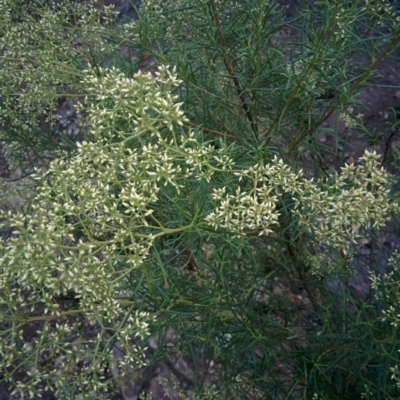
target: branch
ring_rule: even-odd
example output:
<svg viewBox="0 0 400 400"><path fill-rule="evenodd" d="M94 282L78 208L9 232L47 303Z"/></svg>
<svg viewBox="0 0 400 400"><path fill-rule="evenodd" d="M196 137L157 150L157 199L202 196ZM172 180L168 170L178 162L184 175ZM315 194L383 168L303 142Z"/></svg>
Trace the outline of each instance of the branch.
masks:
<svg viewBox="0 0 400 400"><path fill-rule="evenodd" d="M221 27L221 23L218 15L218 11L216 5L215 0L211 0L211 6L214 16L215 24L218 30L219 41L223 51L224 55L224 62L227 70L230 75L235 86L239 97L241 102L242 107L252 128L253 132L257 132L256 124L253 117L251 110L243 94L240 83L235 73L233 65L229 55L225 38Z"/></svg>

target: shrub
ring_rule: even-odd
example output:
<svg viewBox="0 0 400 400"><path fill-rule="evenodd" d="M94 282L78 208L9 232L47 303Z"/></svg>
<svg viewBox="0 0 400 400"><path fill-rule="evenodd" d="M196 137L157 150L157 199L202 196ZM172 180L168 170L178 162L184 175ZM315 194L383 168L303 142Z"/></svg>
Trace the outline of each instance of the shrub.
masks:
<svg viewBox="0 0 400 400"><path fill-rule="evenodd" d="M105 397L115 389L115 382L105 379L107 369L116 363L124 372L143 366L146 341L151 335L158 343L155 359L170 352L162 339L170 328L181 335L181 352L221 365L215 388L204 387L200 371L194 388L196 398L222 398L397 399L399 394L398 350L399 254L392 254L389 273L378 263L370 266L373 293L369 300L350 291L349 280L356 271L361 241L378 238L378 232L399 210L392 188L395 181L382 164L375 149L366 149L356 164L335 164L327 171L322 160L334 151L316 139L322 135L345 141L331 118L337 114L348 127L362 127L362 117L354 115L351 107L359 105L358 92L373 74L378 62L395 50L400 38L399 17L389 3L362 1L310 2L294 20L285 19L280 8L265 0L227 1L144 1L136 19L117 24L113 10L91 2L84 3L4 1L0 2L1 27L1 137L11 164L29 173L33 164L42 168L31 175L29 196L19 209L3 213L4 225L12 233L1 242L0 285L1 312L0 371L17 393L33 397L49 389L61 399ZM74 99L85 138L77 142L54 134L58 98ZM296 33L294 37L278 36L289 27ZM26 340L28 328L38 330L32 340ZM26 371L29 379L19 379L19 371ZM115 348L122 349L123 357L115 357Z"/></svg>

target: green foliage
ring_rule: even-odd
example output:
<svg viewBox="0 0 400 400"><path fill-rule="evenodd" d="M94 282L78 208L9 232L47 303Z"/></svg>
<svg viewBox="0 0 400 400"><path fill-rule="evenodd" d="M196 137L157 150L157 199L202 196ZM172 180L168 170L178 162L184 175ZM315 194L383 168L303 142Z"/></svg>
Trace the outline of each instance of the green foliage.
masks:
<svg viewBox="0 0 400 400"><path fill-rule="evenodd" d="M317 140L320 135L344 141L330 116L340 118L348 128L362 127L362 116L353 116L359 90L374 73L377 63L396 49L400 38L400 18L386 1L311 1L294 20L287 20L275 2L264 0L227 1L221 0L146 0L138 11L138 19L119 24L112 10L94 2L77 2L0 0L1 29L0 38L0 138L6 145L6 155L14 167L24 170L40 167L32 176L24 203L11 212L3 212L4 228L12 233L0 242L0 374L19 394L33 397L48 389L61 399L106 398L117 382L105 379L107 367L115 365L125 374L144 365L145 340L151 337L158 343L154 360L177 350L167 346L164 339L170 330L180 334L180 352L190 354L196 366L199 360L220 364L217 384L213 388L204 386L204 371L196 370L193 398L399 399L399 254L393 254L388 272L380 262L369 264L372 290L368 299L351 290L349 282L357 270L361 242L378 240L378 231L398 214L398 204L391 190L395 179L385 170L375 149L367 149L356 164L333 165L329 174L322 160L335 152ZM86 137L78 143L55 135L57 100L71 98L81 118L76 122ZM34 338L27 340L27 329L35 329ZM28 379L18 378L26 370Z"/></svg>

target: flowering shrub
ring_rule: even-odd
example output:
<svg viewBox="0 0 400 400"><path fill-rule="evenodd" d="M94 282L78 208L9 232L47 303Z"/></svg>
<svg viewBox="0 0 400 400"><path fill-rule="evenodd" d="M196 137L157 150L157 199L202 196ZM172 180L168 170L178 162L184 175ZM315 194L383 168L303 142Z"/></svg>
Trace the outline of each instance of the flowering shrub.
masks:
<svg viewBox="0 0 400 400"><path fill-rule="evenodd" d="M61 399L106 397L116 389L115 382L106 378L108 367L117 364L122 371L144 366L145 340L151 336L159 340L170 327L183 336L180 351L190 351L194 358L216 359L224 367L219 377L220 386L213 389L194 385L197 398L229 398L236 392L239 396L301 398L343 398L346 392L372 399L378 394L395 399L398 393L397 351L398 298L397 254L390 260L394 270L380 279L370 270L375 304L370 305L348 292L357 245L385 225L399 210L391 191L395 180L382 165L377 151L367 149L359 160L327 173L316 161L309 171L301 152L312 149L309 158L316 160L324 151L310 143L327 129L323 124L334 111L339 113L374 70L376 59L355 78L342 61L355 51L352 26L355 21L391 24L392 37L380 36L379 58L392 52L400 33L396 11L355 2L318 3L310 12L310 54L299 53L290 60L279 51L286 43L272 43L274 33L284 23L279 10L262 0L242 2L144 2L137 21L115 26L111 9L72 3L69 8L52 3L44 14L38 4L16 22L12 2L0 1L0 11L8 24L1 37L0 60L6 74L17 73L2 86L0 125L14 129L22 126L24 139L39 135L41 114L53 115L60 86L77 99L76 110L85 117L86 138L67 150L62 139L50 153L51 162L32 176L33 196L21 209L2 213L4 228L12 232L0 242L0 375L22 396L35 397L50 389ZM142 72L140 58L130 64L115 56L116 43L153 56L157 62L152 72ZM22 152L37 152L43 142L28 144L4 133L7 149L17 167ZM316 42L318 19L330 21L320 42ZM374 368L385 360L382 381L377 380ZM326 289L331 281L341 283L342 293ZM318 98L336 86L335 100ZM27 26L35 26L30 42L23 33ZM326 385L332 378L343 379L346 374L346 383ZM26 340L28 328L35 329L34 339ZM190 19L183 22L183 10L190 9ZM20 47L5 48L20 37ZM351 365L356 352L361 367ZM123 357L115 357L115 348L122 349ZM80 17L68 23L78 9ZM180 52L170 45L181 42ZM382 323L391 340L380 330ZM358 116L352 126L363 123ZM169 351L160 343L160 353ZM25 370L28 378L17 378Z"/></svg>

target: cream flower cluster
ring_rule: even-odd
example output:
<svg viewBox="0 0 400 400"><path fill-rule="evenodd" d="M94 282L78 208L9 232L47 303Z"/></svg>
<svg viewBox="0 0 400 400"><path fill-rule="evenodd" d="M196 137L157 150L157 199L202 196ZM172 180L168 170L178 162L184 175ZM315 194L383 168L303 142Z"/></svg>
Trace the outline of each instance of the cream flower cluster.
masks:
<svg viewBox="0 0 400 400"><path fill-rule="evenodd" d="M27 355L27 349L19 349L16 345L26 321L65 321L63 332L58 324L51 336L46 328L38 333L41 339L33 345L36 351L46 351L54 345L59 349L51 354L58 359L66 357L79 358L81 340L72 346L62 335L72 331L75 335L80 327L74 326L73 316L83 314L88 322L101 328L99 339L86 348L98 348L98 341L104 340L103 334L112 330L117 341L133 351L122 362L136 365L141 363L140 352L132 343L132 339L149 335L148 324L153 318L145 312L132 313L134 302L128 307L122 305L118 298L119 287L127 284L130 273L145 263L154 240L153 236L163 230L160 226L150 226L151 204L157 202L159 186L169 184L178 186L174 178L179 176L179 166L173 167L171 156L162 153L166 142L161 132L167 132L186 121L169 91L178 82L175 75L166 68L161 67L157 79L139 73L134 80L123 79L116 70L104 71L103 79L88 71L84 84L93 85L93 92L97 94L88 107L95 141L81 143L73 157L54 160L45 175L37 174L37 195L28 215L8 213L3 216L14 230L11 239L1 243L0 272L0 303L3 310L2 321L21 321L11 333L1 338L0 349L2 363L0 367L8 381L14 378L7 371L8 365L18 365ZM45 381L61 394L63 386L80 382L76 375L61 368L56 380L46 368L40 371L38 365L32 365L36 372L30 381L15 383L16 392L23 393L27 390L34 394L38 391L38 383ZM103 349L84 364L84 368L94 369L94 364L110 362L109 350ZM131 139L142 134L154 139L156 144L149 143L141 148L131 148ZM77 305L77 312L63 310L58 300L71 295ZM131 133L117 129L118 123L125 123L123 116L130 113ZM98 390L105 389L107 385L100 381ZM109 135L102 129L105 124L108 128ZM87 380L86 385L94 385L93 381ZM85 392L82 381L79 391ZM169 93L162 97L162 90ZM85 372L76 370L83 377ZM111 87L116 90L107 93ZM115 112L118 106L121 113Z"/></svg>
<svg viewBox="0 0 400 400"><path fill-rule="evenodd" d="M214 189L212 196L217 203L216 210L209 214L206 219L215 229L223 228L239 234L245 234L252 230L259 231L261 235L270 233L272 227L278 223L279 213L278 204L279 196L286 193L291 195L295 206L294 213L300 225L313 236L318 243L325 243L345 252L349 249L350 244L358 239L361 231L372 227L379 228L385 225L391 212L398 212L398 205L390 200L389 194L391 183L390 175L380 166L379 157L375 152L366 151L360 159L360 165L356 166L354 164L343 166L341 175L334 175L323 181L316 182L306 179L301 171L296 173L280 159L275 158L271 164L264 165L258 164L246 170L233 172L243 183L242 187Z"/></svg>
<svg viewBox="0 0 400 400"><path fill-rule="evenodd" d="M134 338L147 336L153 316L135 310L136 300L120 302L120 288L138 284L131 278L138 269L146 269L153 257L153 243L162 236L194 229L215 229L233 236L243 237L248 234L270 235L279 223L280 209L283 197L291 199L293 218L316 240L346 251L363 228L383 226L390 213L399 209L389 199L390 177L380 165L377 154L367 151L358 165L346 165L340 174L318 182L306 179L301 171L296 172L276 156L269 162L239 168L235 163L235 148L221 141L218 146L202 141L200 132L182 128L187 122L174 91L180 84L175 71L167 66L160 66L156 76L138 73L131 79L116 69L89 68L85 73L84 83L90 94L79 109L87 112L90 117L93 141L82 141L73 157L55 159L46 173L37 175L38 188L35 201L28 214L16 213L3 215L14 230L11 238L0 243L0 301L2 322L21 321L0 340L0 370L10 382L14 379L7 369L25 359L32 363L32 378L28 383L15 382L17 392L37 392L39 381L62 392L62 386L77 384L81 393L91 385L99 390L106 390L102 382L96 378L100 366L110 361L110 347L98 347L106 332L113 331L113 338L131 350L121 362L141 365L140 350L131 342ZM33 352L48 351L57 359L82 359L82 349L97 348L94 357L84 359L83 370L91 372L94 383L79 370L69 374L61 366L56 375L45 367L41 369L28 355ZM98 341L83 344L78 338L75 344L65 338L79 330L73 319L76 314L84 316L86 321L100 328ZM24 325L38 320L47 322L37 341L20 349L17 345ZM189 211L200 207L186 186L204 182L205 198L201 213ZM170 211L176 208L179 203L182 214L193 219L187 224L169 219ZM58 299L71 295L77 307L65 310ZM50 329L50 321L57 321L58 325ZM125 289L128 299L131 292Z"/></svg>
<svg viewBox="0 0 400 400"><path fill-rule="evenodd" d="M308 181L295 199L296 205L296 213L300 223L311 233L316 235L317 240L333 246L345 252L348 251L350 243L357 240L362 230L370 228L380 228L386 224L390 214L399 210L398 204L390 200L391 177L388 173L380 164L378 154L368 151L359 159L360 165L349 164L343 167L341 175L333 175L328 179L317 184Z"/></svg>
<svg viewBox="0 0 400 400"><path fill-rule="evenodd" d="M93 0L82 2L54 1L49 2L16 0L1 0L0 5L1 32L0 37L0 90L1 96L0 125L8 128L0 133L0 139L7 143L6 156L13 168L31 166L34 152L39 152L41 159L44 149L52 153L57 144L54 137L47 132L59 119L57 106L60 98L77 98L82 92L81 69L95 53L107 54L115 51L115 47L107 38L111 22L116 19L113 7L100 8L98 0Z"/></svg>
<svg viewBox="0 0 400 400"><path fill-rule="evenodd" d="M390 324L394 332L398 331L400 324L400 255L396 249L388 261L387 272L385 273L370 271L371 288L373 289L375 298L379 303L380 307L382 310L382 322L385 324ZM400 387L400 371L398 367L398 361L393 358L389 369L391 373L390 378L399 389Z"/></svg>
<svg viewBox="0 0 400 400"><path fill-rule="evenodd" d="M399 307L400 297L400 255L396 250L392 255L388 261L389 271L385 274L380 274L376 275L372 270L370 277L372 290L374 289L376 298L384 304L389 305L387 308L382 311L383 315L383 321L387 321L396 329L400 327L400 311Z"/></svg>
<svg viewBox="0 0 400 400"><path fill-rule="evenodd" d="M132 78L128 78L116 68L108 69L89 67L85 72L86 76L84 80L90 94L89 98L94 101L87 110L91 113L92 131L96 137L101 137L110 133L117 134L121 137L133 138L145 132L149 132L154 135L158 135L165 125L172 131L172 124L182 125L187 120L180 109L182 103L176 103L178 96L170 93L182 82L176 77L174 69L170 71L167 66L160 66L155 79L150 73L144 74L138 72Z"/></svg>
<svg viewBox="0 0 400 400"><path fill-rule="evenodd" d="M364 10L368 12L372 18L378 21L382 26L386 21L391 21L400 22L400 13L396 10L395 6L391 4L389 0L365 0L365 6Z"/></svg>
<svg viewBox="0 0 400 400"><path fill-rule="evenodd" d="M180 128L186 121L176 96L171 93L180 83L173 70L161 65L156 77L140 73L129 79L116 69L90 69L85 72L84 82L90 93L84 105L79 105L79 109L88 113L91 123L93 141L84 141L77 146L76 155L55 159L45 174L36 173L37 193L29 213L7 213L2 216L13 229L12 237L0 243L0 303L3 308L2 322L21 321L18 326L0 339L0 369L10 383L14 378L7 368L11 365L18 365L24 358L33 363L31 379L27 382L14 382L15 392L39 395L43 382L63 399L62 388L73 385L80 395L86 392L90 398L107 389L109 383L102 382L96 374L101 374L101 365L112 362L109 349L98 350L106 332L113 332L113 338L131 351L119 362L136 366L141 365L140 349L134 347L132 339L149 335L149 323L154 317L145 312L134 312L135 302L128 302L128 307L119 301L120 287L132 285L130 275L139 268L143 268L151 256L152 246L157 237L167 235L170 231L155 213L155 206L160 200L162 187L174 191L178 197L185 179L192 177L201 181L230 168L233 162L227 149L216 150L212 145L200 145L193 132L183 136ZM39 340L20 349L16 346L25 323L33 323L38 320L46 322L44 329L38 332ZM83 315L86 321L100 329L99 338L93 341L83 341L78 338L72 343L66 337L77 336L81 325L74 323L77 315ZM54 374L50 361L44 369L28 357L31 352L47 352L53 359L62 360ZM74 369L68 360L78 360L96 348L95 356L84 358L83 367ZM77 307L66 311L58 300L70 295ZM58 321L57 325L50 330L49 321Z"/></svg>

